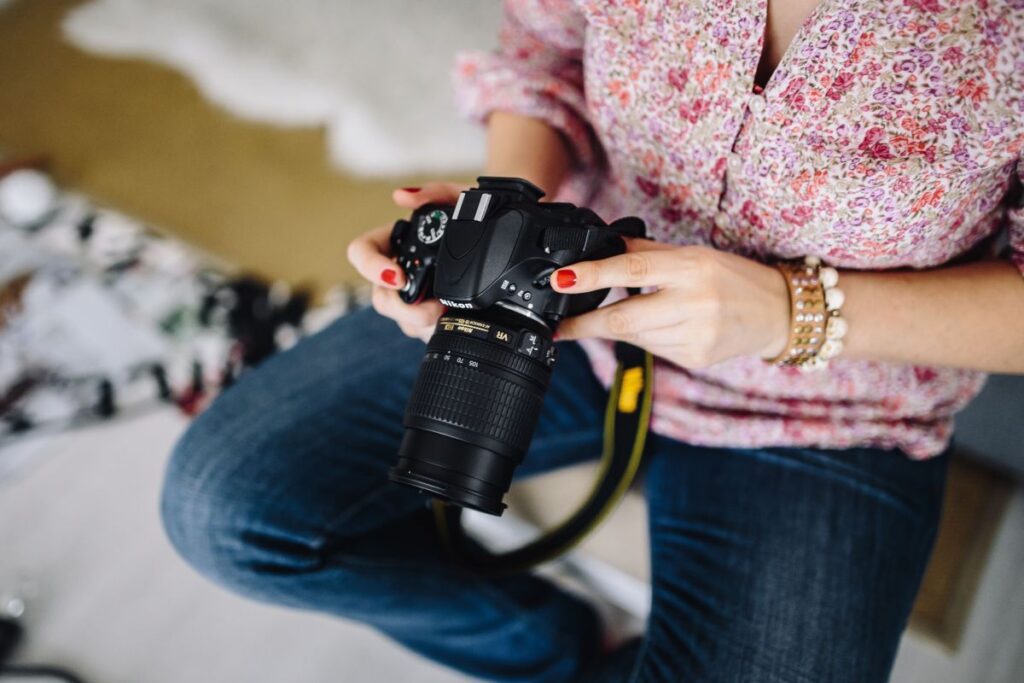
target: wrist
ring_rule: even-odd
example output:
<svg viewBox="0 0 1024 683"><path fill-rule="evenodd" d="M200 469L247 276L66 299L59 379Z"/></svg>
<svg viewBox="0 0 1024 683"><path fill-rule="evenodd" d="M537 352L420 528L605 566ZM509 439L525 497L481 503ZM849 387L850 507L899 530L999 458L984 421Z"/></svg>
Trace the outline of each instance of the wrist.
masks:
<svg viewBox="0 0 1024 683"><path fill-rule="evenodd" d="M782 272L776 268L768 266L764 266L766 273L766 289L768 297L764 307L766 315L763 327L766 333L766 340L761 349L759 354L762 359L767 360L778 357L786 348L789 338L789 330L791 319L791 306L789 290Z"/></svg>
<svg viewBox="0 0 1024 683"><path fill-rule="evenodd" d="M783 367L797 367L803 370L822 370L827 368L830 360L843 351L843 342L848 326L840 311L845 301L845 294L838 286L839 274L836 269L823 265L819 257L808 256L801 262L779 262L776 267L782 275L789 293L790 322L786 345L777 356L765 359L768 363Z"/></svg>
<svg viewBox="0 0 1024 683"><path fill-rule="evenodd" d="M549 200L556 195L570 168L570 154L562 135L544 121L514 113L497 111L491 114L487 123L488 137L486 175L518 177L528 180L544 190Z"/></svg>

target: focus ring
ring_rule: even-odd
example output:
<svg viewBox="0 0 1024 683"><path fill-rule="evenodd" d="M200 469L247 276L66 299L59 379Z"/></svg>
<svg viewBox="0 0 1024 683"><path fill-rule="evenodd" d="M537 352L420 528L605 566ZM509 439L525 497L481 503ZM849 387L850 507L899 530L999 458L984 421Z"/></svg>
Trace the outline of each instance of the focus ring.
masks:
<svg viewBox="0 0 1024 683"><path fill-rule="evenodd" d="M446 353L469 356L526 376L545 385L550 380L551 368L537 359L512 351L493 342L476 339L460 334L440 334L433 335L428 346L427 352Z"/></svg>

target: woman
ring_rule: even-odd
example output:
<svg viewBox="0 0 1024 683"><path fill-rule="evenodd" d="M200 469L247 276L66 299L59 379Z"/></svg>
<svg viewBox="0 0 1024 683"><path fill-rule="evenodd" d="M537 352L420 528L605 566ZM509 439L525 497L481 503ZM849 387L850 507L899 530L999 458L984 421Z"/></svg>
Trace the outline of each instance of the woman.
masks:
<svg viewBox="0 0 1024 683"><path fill-rule="evenodd" d="M935 537L954 413L980 389L984 371L1024 372L1024 211L1018 203L1024 141L1024 15L1019 0L962 3L951 0L799 0L674 2L511 0L497 54L464 56L457 68L461 104L489 130L488 174L527 177L549 192L581 200L608 219L631 213L645 218L652 240L633 240L626 255L561 269L553 282L563 292L641 285L649 292L568 321L558 331L565 344L523 475L590 459L599 450L602 408L612 366L608 340L629 340L659 357L646 480L652 550L653 606L644 643L609 652L592 608L535 576L488 580L469 575L445 560L420 497L384 480L401 435L401 417L425 338L442 309L435 301L404 307L394 291L405 283L387 253L385 226L353 242L349 258L375 286L374 308L404 331L374 314L353 315L247 376L196 422L173 455L163 505L168 532L179 549L202 572L247 595L364 621L422 654L473 675L499 681L885 681ZM400 207L455 200L458 187L435 183L394 192ZM1008 258L996 258L994 235L1009 236ZM808 256L808 266L776 266Z"/></svg>

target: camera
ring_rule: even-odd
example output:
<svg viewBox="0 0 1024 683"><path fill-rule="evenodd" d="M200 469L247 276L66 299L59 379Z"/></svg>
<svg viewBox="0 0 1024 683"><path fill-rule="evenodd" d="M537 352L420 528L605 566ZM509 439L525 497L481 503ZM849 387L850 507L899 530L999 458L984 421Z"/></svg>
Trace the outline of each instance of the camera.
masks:
<svg viewBox="0 0 1024 683"><path fill-rule="evenodd" d="M576 262L608 258L625 252L623 236L642 237L646 228L640 218L622 218L608 225L591 210L566 203L540 203L544 193L530 182L517 178L479 177L477 187L461 193L455 206L427 204L393 226L391 248L408 281L400 296L408 304L433 296L447 308L429 342L403 418L405 433L399 449L398 462L389 472L390 481L408 485L459 506L500 516L515 469L524 458L537 423L556 359L553 333L561 319L596 309L609 290L570 295L552 290L549 278L556 269Z"/></svg>

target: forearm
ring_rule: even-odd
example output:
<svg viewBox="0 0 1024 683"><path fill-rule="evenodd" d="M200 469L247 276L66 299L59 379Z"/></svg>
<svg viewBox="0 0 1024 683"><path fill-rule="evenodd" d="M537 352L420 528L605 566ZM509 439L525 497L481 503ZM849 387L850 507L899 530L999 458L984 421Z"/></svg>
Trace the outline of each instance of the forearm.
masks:
<svg viewBox="0 0 1024 683"><path fill-rule="evenodd" d="M938 365L1010 373L1024 373L1024 278L1010 262L991 261L924 271L876 272L842 271L839 285L847 297L841 312L851 328L844 342L844 357L926 365Z"/></svg>
<svg viewBox="0 0 1024 683"><path fill-rule="evenodd" d="M565 142L560 133L541 120L513 113L499 111L490 115L487 124L488 137L486 174L519 177L529 180L543 189L547 194L549 199L553 197L561 185L570 167L570 155Z"/></svg>

